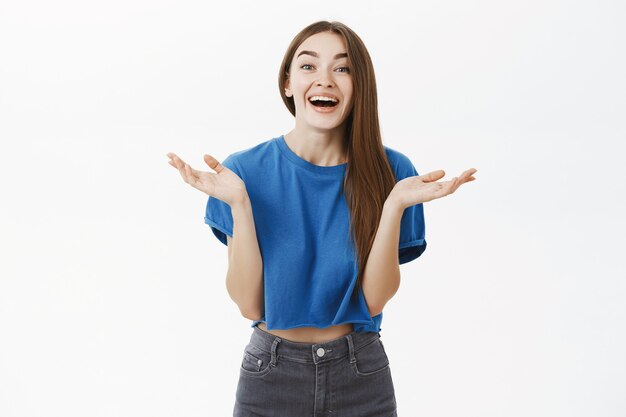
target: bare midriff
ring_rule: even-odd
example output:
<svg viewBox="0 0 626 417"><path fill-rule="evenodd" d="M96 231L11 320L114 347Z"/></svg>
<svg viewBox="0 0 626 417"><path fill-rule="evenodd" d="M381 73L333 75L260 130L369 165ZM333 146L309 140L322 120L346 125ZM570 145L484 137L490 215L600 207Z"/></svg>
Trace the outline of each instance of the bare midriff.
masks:
<svg viewBox="0 0 626 417"><path fill-rule="evenodd" d="M345 323L340 325L330 326L326 328L310 327L301 327L281 330L281 329L266 330L266 322L259 322L258 327L266 332L270 333L288 341L304 343L323 343L346 335L353 332L354 327L352 323Z"/></svg>

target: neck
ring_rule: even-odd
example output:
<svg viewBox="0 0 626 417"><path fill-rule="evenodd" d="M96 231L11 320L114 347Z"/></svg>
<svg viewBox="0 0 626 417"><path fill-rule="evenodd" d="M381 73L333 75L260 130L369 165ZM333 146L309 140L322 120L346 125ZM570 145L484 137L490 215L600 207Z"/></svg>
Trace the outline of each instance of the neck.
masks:
<svg viewBox="0 0 626 417"><path fill-rule="evenodd" d="M285 140L288 146L300 157L316 165L325 166L334 166L347 162L346 153L348 149L344 149L344 132L340 130L326 131L321 132L313 131L301 132L297 128L284 135Z"/></svg>

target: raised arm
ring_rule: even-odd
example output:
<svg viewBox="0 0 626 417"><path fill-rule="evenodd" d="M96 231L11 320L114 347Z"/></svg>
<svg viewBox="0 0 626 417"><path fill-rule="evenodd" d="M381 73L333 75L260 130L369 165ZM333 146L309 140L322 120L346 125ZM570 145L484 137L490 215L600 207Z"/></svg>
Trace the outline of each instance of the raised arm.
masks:
<svg viewBox="0 0 626 417"><path fill-rule="evenodd" d="M229 266L226 279L227 290L231 298L237 305L242 315L247 318L255 320L261 318L264 310L263 277L263 265L256 234L251 203L244 183L238 175L210 155L204 154L204 160L216 173L195 170L176 155L170 152L166 155L170 158L169 164L176 168L186 183L203 192L222 201L230 206L233 220L233 237L227 236Z"/></svg>

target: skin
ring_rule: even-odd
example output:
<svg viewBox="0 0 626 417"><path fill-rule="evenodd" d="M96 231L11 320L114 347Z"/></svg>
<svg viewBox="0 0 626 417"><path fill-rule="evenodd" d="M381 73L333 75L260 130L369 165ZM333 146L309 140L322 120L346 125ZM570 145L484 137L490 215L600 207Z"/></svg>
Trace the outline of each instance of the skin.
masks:
<svg viewBox="0 0 626 417"><path fill-rule="evenodd" d="M470 168L462 173L459 177L454 177L448 181L437 181L445 176L445 170L436 170L420 176L415 176L409 177L397 182L386 201L393 201L396 205L402 209L421 203L427 202L444 197L453 193L464 183L474 181L476 178L472 176L478 171L474 168Z"/></svg>
<svg viewBox="0 0 626 417"><path fill-rule="evenodd" d="M285 95L294 98L296 110L295 127L285 137L286 144L300 157L314 164L322 166L333 166L346 162L346 150L341 147L345 133L345 121L351 112L353 97L353 85L347 58L334 59L335 54L347 52L342 38L335 33L325 32L313 35L305 40L297 49L290 66L290 73L285 84ZM170 152L168 163L178 170L183 180L191 186L232 206L242 205L248 198L244 182L233 172L212 156L205 153L204 161L215 173L195 170L175 154ZM435 170L420 176L409 177L397 182L385 203L400 212L410 206L431 201L452 194L464 183L474 181L477 170L472 168L448 181L440 181L445 175L444 170ZM264 322L258 325L263 330L288 340L307 343L320 343L343 336L353 331L353 325L349 323L325 328L305 327L283 330L267 330ZM328 92L339 98L338 108L330 113L318 113L306 98L309 94ZM297 55L304 50L317 52L319 56Z"/></svg>
<svg viewBox="0 0 626 417"><path fill-rule="evenodd" d="M329 32L322 32L309 37L298 47L290 64L290 72L285 83L285 95L293 98L296 110L295 128L285 135L285 140L290 148L300 157L316 165L331 166L346 162L346 151L342 145L345 134L345 122L352 109L353 82L347 58L335 59L335 55L347 52L342 36ZM315 110L314 106L307 100L307 96L319 93L329 93L340 99L334 112L328 113L321 113ZM314 51L319 57L306 54L298 56L301 51Z"/></svg>

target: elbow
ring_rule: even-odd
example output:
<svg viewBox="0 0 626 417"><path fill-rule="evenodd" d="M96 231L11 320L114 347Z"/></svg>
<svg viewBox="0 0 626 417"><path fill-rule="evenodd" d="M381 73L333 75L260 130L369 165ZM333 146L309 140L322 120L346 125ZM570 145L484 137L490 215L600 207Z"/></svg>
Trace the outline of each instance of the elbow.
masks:
<svg viewBox="0 0 626 417"><path fill-rule="evenodd" d="M374 317L378 315L382 312L383 308L381 305L380 307L376 305L371 307L367 306L369 307L369 312L371 317Z"/></svg>
<svg viewBox="0 0 626 417"><path fill-rule="evenodd" d="M394 296L397 291L397 286L394 291L386 297L380 298L382 297L375 297L374 301L370 299L373 297L366 298L366 304L367 304L370 316L373 317L381 314L385 306L390 299Z"/></svg>
<svg viewBox="0 0 626 417"><path fill-rule="evenodd" d="M383 310L388 301L394 296L397 291L397 287L396 290L385 299L379 299L370 303L371 302L367 301L369 312L371 316L372 317L376 316L382 313Z"/></svg>
<svg viewBox="0 0 626 417"><path fill-rule="evenodd" d="M237 306L240 312L241 316L253 320L259 319L263 311L263 305L262 294L251 294L249 290L245 291L228 277L227 278L226 283L227 291L231 299Z"/></svg>
<svg viewBox="0 0 626 417"><path fill-rule="evenodd" d="M252 309L248 308L249 309L244 309L240 307L240 311L242 316L247 319L250 320L260 320L262 317L262 312L257 308Z"/></svg>
<svg viewBox="0 0 626 417"><path fill-rule="evenodd" d="M259 320L262 316L262 309L259 305L255 303L245 302L240 301L236 303L242 317L251 320Z"/></svg>
<svg viewBox="0 0 626 417"><path fill-rule="evenodd" d="M378 315L383 311L381 309L380 311L377 309L373 309L375 310L370 309L370 315L372 318Z"/></svg>

